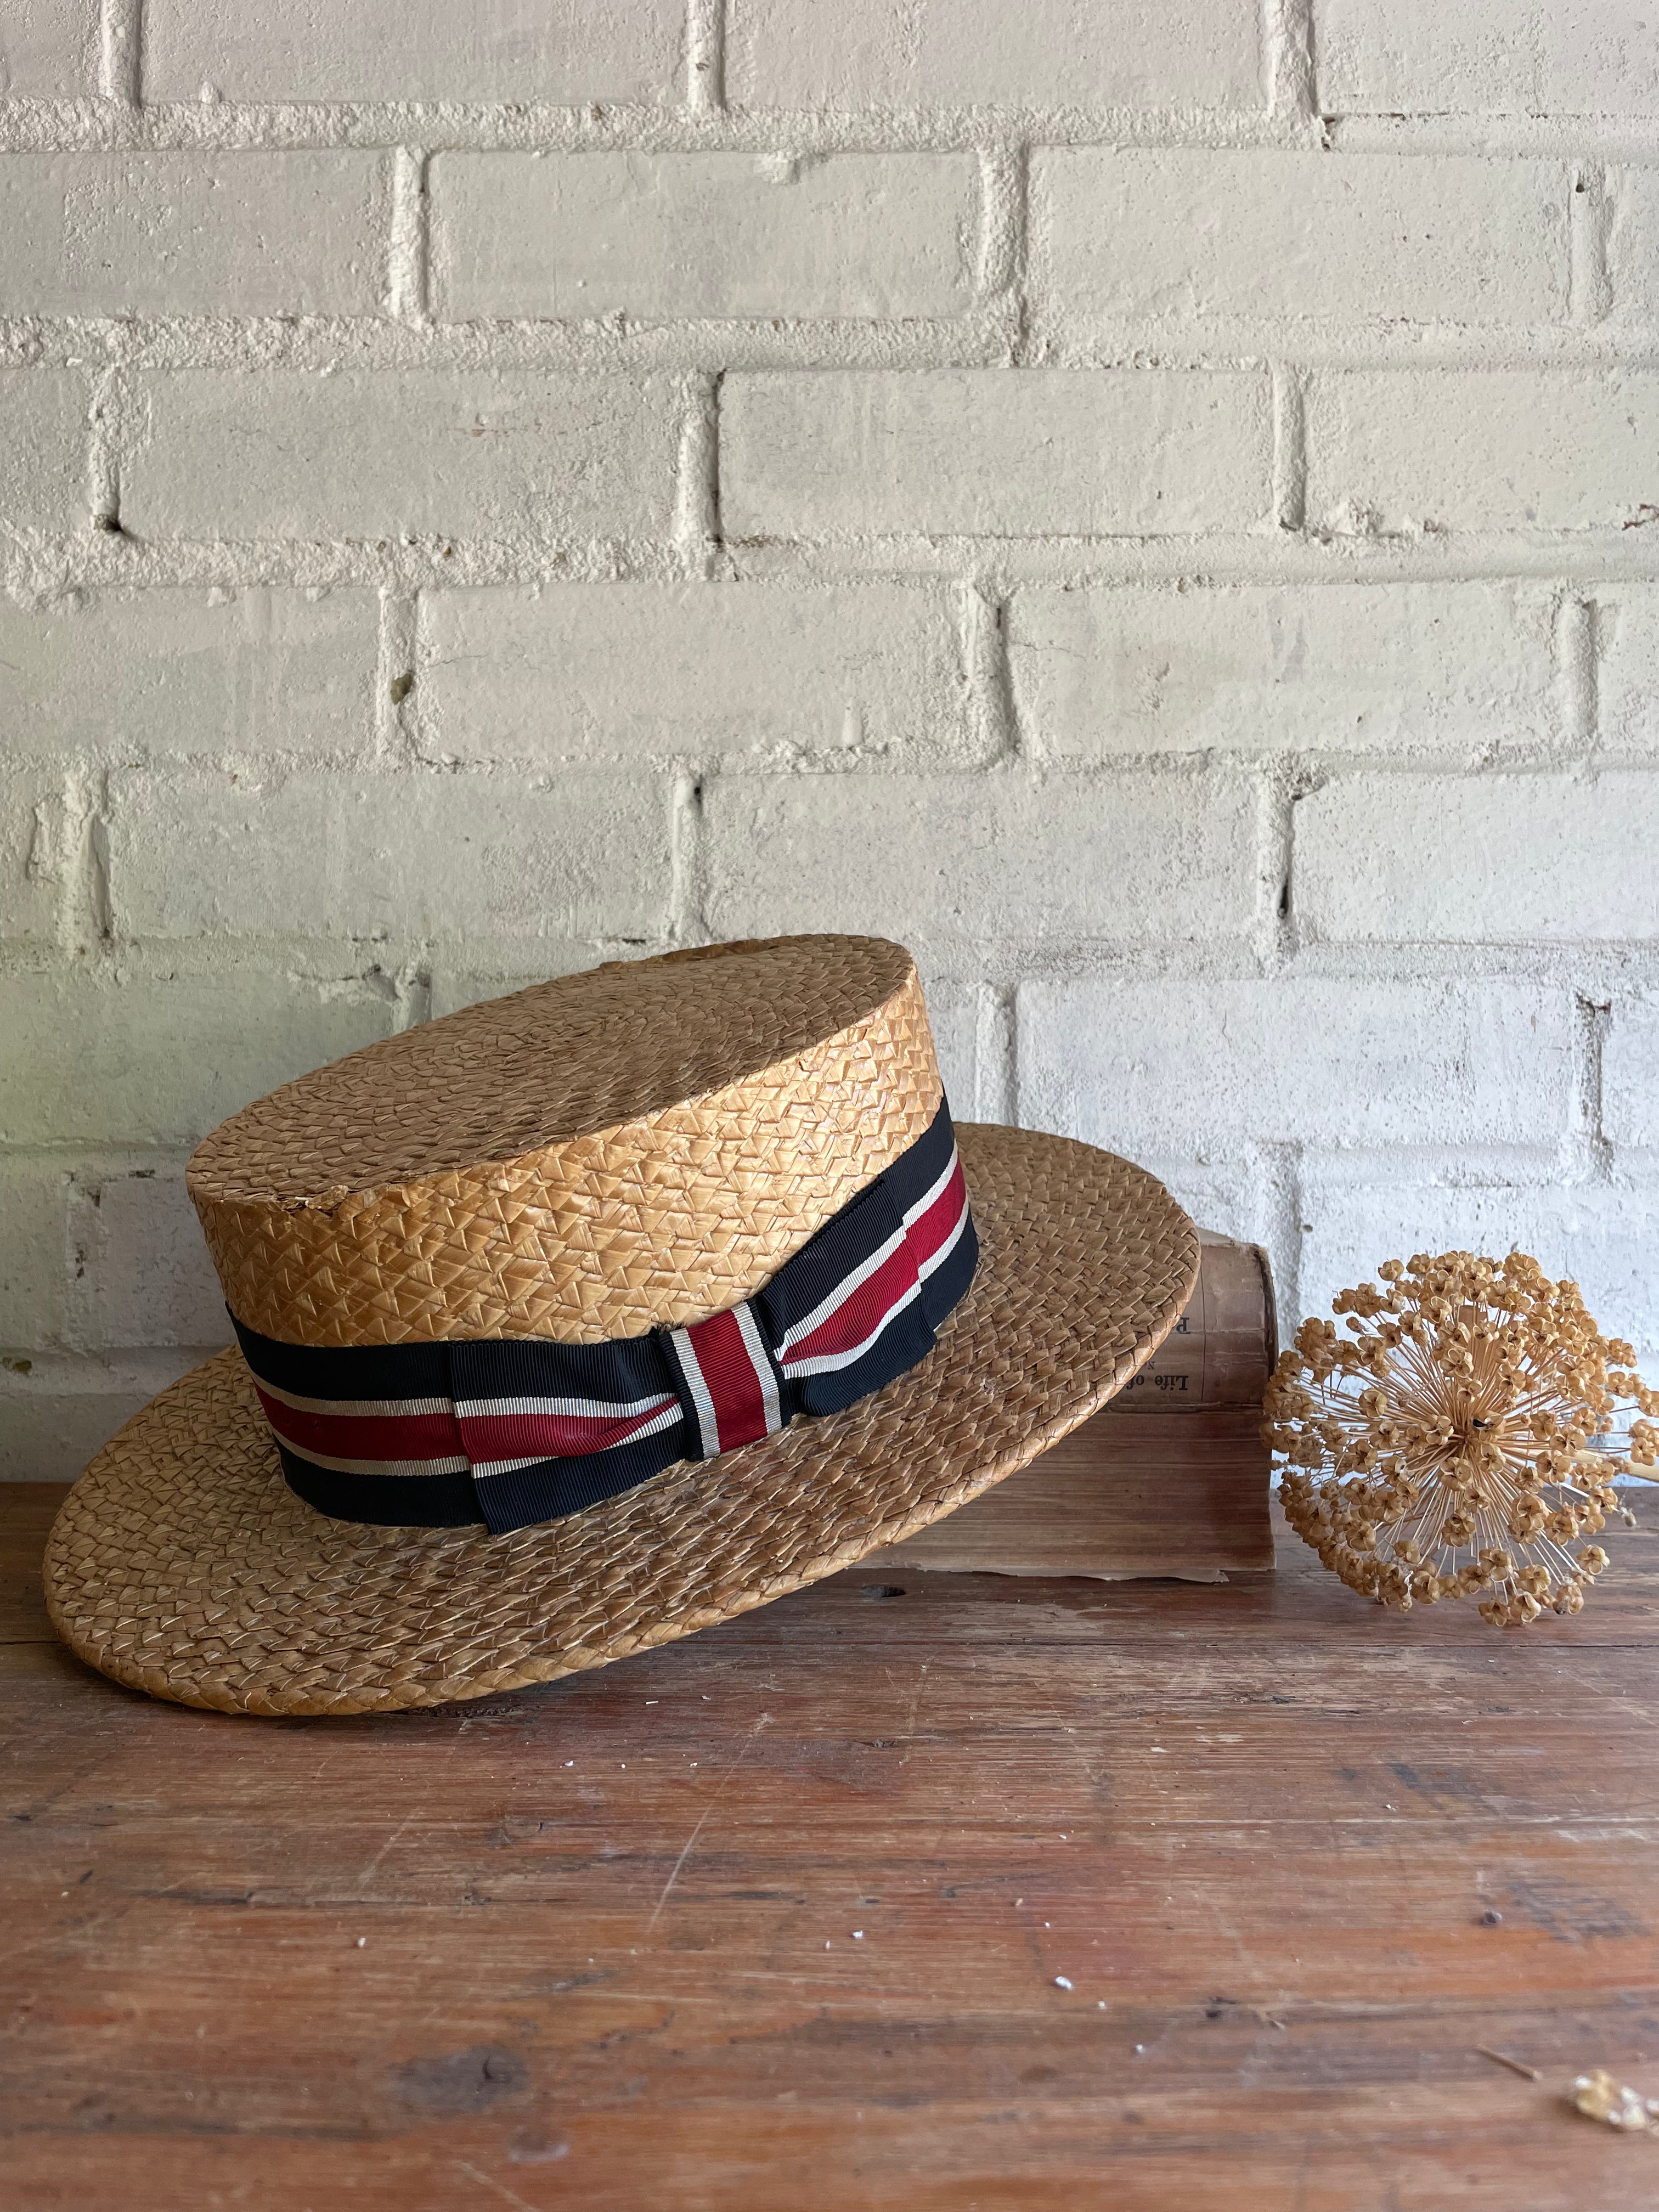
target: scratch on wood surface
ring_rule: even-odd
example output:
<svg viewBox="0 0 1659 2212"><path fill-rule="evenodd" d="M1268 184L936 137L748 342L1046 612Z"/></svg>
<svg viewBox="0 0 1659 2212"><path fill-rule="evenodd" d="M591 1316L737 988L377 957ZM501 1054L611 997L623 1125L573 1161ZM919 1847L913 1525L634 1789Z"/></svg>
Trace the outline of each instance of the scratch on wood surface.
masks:
<svg viewBox="0 0 1659 2212"><path fill-rule="evenodd" d="M366 1885L387 1855L417 1817L417 1812L411 1811L392 1831L357 1878L359 1887Z"/></svg>
<svg viewBox="0 0 1659 2212"><path fill-rule="evenodd" d="M907 1736L915 1736L920 1700L928 1670L929 1662L921 1662L919 1673L913 1690L905 1731Z"/></svg>
<svg viewBox="0 0 1659 2212"><path fill-rule="evenodd" d="M535 2206L505 2185L465 2160L457 2159L454 2162L458 2169L496 2191L505 2201L519 2209L519 2212L541 2212L541 2208Z"/></svg>
<svg viewBox="0 0 1659 2212"><path fill-rule="evenodd" d="M771 1717L763 1713L717 1783L707 1805L681 1850L647 1923L647 1932L653 1929L703 1827L715 1808L724 1790Z"/></svg>

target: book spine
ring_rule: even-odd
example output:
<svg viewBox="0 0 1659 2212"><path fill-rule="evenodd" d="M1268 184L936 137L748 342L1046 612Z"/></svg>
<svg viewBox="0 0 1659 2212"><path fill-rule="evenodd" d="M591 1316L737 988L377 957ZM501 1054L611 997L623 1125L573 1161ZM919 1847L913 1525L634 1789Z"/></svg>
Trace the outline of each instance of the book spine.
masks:
<svg viewBox="0 0 1659 2212"><path fill-rule="evenodd" d="M1276 1318L1267 1256L1259 1247L1203 1233L1199 1279L1193 1298L1162 1346L1097 1418L1260 1405L1277 1352Z"/></svg>

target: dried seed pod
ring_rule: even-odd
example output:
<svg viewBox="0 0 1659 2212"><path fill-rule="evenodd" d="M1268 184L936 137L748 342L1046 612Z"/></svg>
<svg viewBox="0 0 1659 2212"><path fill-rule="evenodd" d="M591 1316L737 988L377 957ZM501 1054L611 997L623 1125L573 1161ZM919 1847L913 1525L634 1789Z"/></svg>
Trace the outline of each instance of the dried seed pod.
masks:
<svg viewBox="0 0 1659 2212"><path fill-rule="evenodd" d="M1659 1399L1634 1371L1632 1346L1600 1334L1573 1282L1551 1280L1534 1258L1515 1252L1501 1261L1455 1252L1384 1262L1373 1282L1339 1293L1332 1310L1347 1320L1346 1336L1323 1318L1304 1321L1267 1389L1263 1437L1282 1459L1281 1492L1289 1522L1350 1587L1398 1608L1482 1593L1481 1616L1496 1626L1525 1626L1546 1609L1574 1614L1608 1557L1598 1544L1566 1549L1620 1509L1611 1478L1659 1466ZM1640 1409L1623 1437L1613 1433L1621 1399Z"/></svg>

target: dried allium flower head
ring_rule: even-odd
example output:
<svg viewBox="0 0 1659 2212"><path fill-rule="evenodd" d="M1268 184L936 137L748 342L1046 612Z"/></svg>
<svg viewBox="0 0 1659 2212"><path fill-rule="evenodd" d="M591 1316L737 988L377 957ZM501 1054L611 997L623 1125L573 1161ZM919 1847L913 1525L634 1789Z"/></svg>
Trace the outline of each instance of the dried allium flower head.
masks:
<svg viewBox="0 0 1659 2212"><path fill-rule="evenodd" d="M1659 1466L1659 1397L1634 1372L1632 1346L1601 1335L1573 1281L1552 1281L1534 1258L1515 1252L1501 1261L1455 1253L1385 1262L1374 1282L1340 1293L1332 1310L1346 1317L1346 1338L1328 1320L1308 1319L1279 1360L1267 1388L1263 1437L1285 1460L1281 1492L1289 1523L1349 1587L1397 1608L1486 1592L1480 1613L1492 1625L1523 1626L1545 1608L1571 1614L1608 1559L1593 1537L1619 1504L1613 1477ZM1640 1408L1623 1437L1613 1429L1621 1399Z"/></svg>

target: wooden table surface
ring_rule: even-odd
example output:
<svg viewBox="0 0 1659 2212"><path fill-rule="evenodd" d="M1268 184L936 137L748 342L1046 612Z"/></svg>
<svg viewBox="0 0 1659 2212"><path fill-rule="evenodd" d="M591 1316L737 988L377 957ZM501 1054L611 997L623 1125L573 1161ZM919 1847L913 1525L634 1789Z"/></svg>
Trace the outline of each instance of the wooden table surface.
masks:
<svg viewBox="0 0 1659 2212"><path fill-rule="evenodd" d="M856 1571L690 1641L557 1685L432 1713L325 1722L228 1719L150 1702L84 1670L51 1638L35 1582L56 1488L0 1490L4 1549L3 2197L8 2212L327 2212L580 2207L582 2212L918 2212L1111 2207L1111 2212L1614 2212L1659 2205L1659 2140L1614 2136L1566 2108L1564 2084L1595 2063L1658 2093L1659 1514L1609 1540L1616 1566L1579 1620L1493 1633L1465 1608L1384 1614L1340 1588L1281 1530L1279 1576L1223 1589L914 1577L902 1590ZM1535 2082L1481 2055L1482 2045L1539 2069Z"/></svg>

